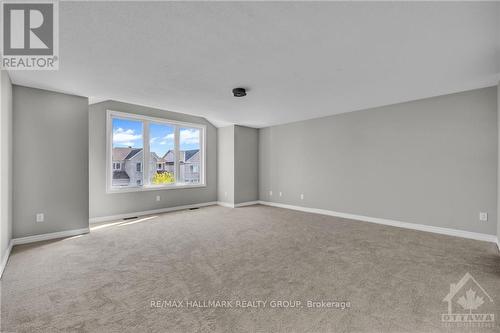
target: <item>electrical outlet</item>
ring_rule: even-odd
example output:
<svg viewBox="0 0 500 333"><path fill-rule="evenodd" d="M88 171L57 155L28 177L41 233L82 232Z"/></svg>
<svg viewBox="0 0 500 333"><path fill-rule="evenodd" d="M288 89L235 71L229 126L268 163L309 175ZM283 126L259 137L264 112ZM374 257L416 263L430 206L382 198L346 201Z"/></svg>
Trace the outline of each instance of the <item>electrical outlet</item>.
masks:
<svg viewBox="0 0 500 333"><path fill-rule="evenodd" d="M480 212L479 215L479 220L482 221L487 221L488 219L488 213L486 212Z"/></svg>
<svg viewBox="0 0 500 333"><path fill-rule="evenodd" d="M44 214L42 213L37 213L36 216L36 222L44 222Z"/></svg>
<svg viewBox="0 0 500 333"><path fill-rule="evenodd" d="M270 196L274 195L273 194L272 190L270 190L269 193Z"/></svg>
<svg viewBox="0 0 500 333"><path fill-rule="evenodd" d="M156 196L156 200L157 202L161 201L161 196L159 195Z"/></svg>
<svg viewBox="0 0 500 333"><path fill-rule="evenodd" d="M304 194L300 194L300 199L303 200L304 200Z"/></svg>
<svg viewBox="0 0 500 333"><path fill-rule="evenodd" d="M279 196L282 197L282 192L279 192Z"/></svg>

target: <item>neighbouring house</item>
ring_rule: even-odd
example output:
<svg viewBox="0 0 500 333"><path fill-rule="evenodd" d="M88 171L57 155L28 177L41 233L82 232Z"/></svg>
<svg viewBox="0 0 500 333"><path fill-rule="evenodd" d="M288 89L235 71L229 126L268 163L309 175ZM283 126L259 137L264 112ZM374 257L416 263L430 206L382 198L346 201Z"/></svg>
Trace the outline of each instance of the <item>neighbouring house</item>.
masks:
<svg viewBox="0 0 500 333"><path fill-rule="evenodd" d="M112 163L113 171L112 186L141 186L143 181L143 148L117 147L113 149ZM178 178L178 182L191 183L198 183L200 180L200 154L198 149L193 150L180 151L180 157L179 161L180 165L180 174ZM174 152L170 149L163 157L159 157L156 153L152 152L149 167L149 175L154 175L155 173L170 172L174 173Z"/></svg>
<svg viewBox="0 0 500 333"><path fill-rule="evenodd" d="M142 148L120 147L116 148L113 148L112 164L113 170L113 177L112 186L138 186L142 185L143 177L142 175L143 171L143 152Z"/></svg>
<svg viewBox="0 0 500 333"><path fill-rule="evenodd" d="M180 151L180 178L182 182L189 183L198 183L200 180L200 151L197 149L193 150Z"/></svg>
<svg viewBox="0 0 500 333"><path fill-rule="evenodd" d="M185 183L199 183L200 179L200 153L199 149L192 149L192 150L179 151L179 159L180 169L179 181ZM170 150L165 154L164 159L167 167L169 171L174 171L174 151Z"/></svg>
<svg viewBox="0 0 500 333"><path fill-rule="evenodd" d="M174 163L175 159L174 156L174 152L173 150L169 150L164 156L165 164L166 171L170 172L174 172Z"/></svg>

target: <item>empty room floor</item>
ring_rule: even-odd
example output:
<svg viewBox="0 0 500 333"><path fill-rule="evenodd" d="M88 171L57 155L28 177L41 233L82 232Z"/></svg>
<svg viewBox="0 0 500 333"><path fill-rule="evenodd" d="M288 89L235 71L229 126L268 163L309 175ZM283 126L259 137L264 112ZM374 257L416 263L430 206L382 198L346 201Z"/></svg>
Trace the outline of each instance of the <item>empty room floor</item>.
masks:
<svg viewBox="0 0 500 333"><path fill-rule="evenodd" d="M8 263L1 285L1 332L51 332L64 331L87 332L356 332L427 332L448 331L441 323L441 314L446 312L447 306L443 299L450 290L450 283L457 283L468 271L495 300L500 301L500 258L495 244L271 207L257 205L233 209L215 206L143 217L136 220L91 225L91 234L15 247ZM307 301L338 301L334 307L309 308ZM481 328L482 332L498 330L498 321L494 329Z"/></svg>

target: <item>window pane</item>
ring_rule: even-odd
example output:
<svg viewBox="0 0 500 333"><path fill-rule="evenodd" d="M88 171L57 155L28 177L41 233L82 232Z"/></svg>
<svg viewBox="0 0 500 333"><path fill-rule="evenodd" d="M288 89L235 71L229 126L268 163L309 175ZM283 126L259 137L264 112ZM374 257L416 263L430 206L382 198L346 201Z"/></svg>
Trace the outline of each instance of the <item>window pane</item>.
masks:
<svg viewBox="0 0 500 333"><path fill-rule="evenodd" d="M180 136L179 140L180 158L179 160L180 164L180 173L179 178L182 183L196 184L200 183L201 153L200 137L201 133L200 129L192 128L180 128L179 134Z"/></svg>
<svg viewBox="0 0 500 333"><path fill-rule="evenodd" d="M112 160L114 167L112 179L112 187L133 187L142 186L143 175L142 170L137 168L137 164L143 164L143 126L141 121L129 120L127 119L113 118L112 121L113 140L112 145Z"/></svg>
<svg viewBox="0 0 500 333"><path fill-rule="evenodd" d="M148 170L150 182L153 185L158 185L171 184L175 182L174 148L175 142L174 138L175 134L175 128L171 125L151 123L149 128L150 134L150 152L151 156L150 161L150 166Z"/></svg>

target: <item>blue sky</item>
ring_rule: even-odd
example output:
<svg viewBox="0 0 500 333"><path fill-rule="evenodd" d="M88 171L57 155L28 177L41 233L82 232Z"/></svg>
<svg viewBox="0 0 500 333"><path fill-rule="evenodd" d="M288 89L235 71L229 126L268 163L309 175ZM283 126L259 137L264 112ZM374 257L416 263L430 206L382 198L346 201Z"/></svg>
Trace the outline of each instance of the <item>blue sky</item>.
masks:
<svg viewBox="0 0 500 333"><path fill-rule="evenodd" d="M113 147L126 147L130 146L134 148L142 148L143 138L142 122L138 121L120 119L114 118L113 121Z"/></svg>
<svg viewBox="0 0 500 333"><path fill-rule="evenodd" d="M118 119L114 118L113 121L113 147L126 147L130 146L134 148L142 148L143 135L142 124L140 121ZM174 148L174 127L172 126L162 124L150 123L150 149L161 157L169 150ZM180 128L180 150L200 149L200 134L199 129L187 128Z"/></svg>
<svg viewBox="0 0 500 333"><path fill-rule="evenodd" d="M150 148L151 152L155 152L158 156L163 157L168 150L174 150L174 128L175 127L161 124L150 123Z"/></svg>

